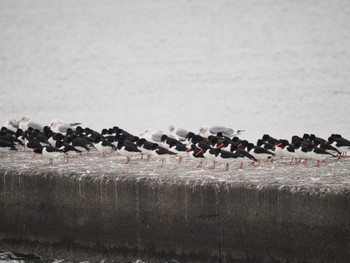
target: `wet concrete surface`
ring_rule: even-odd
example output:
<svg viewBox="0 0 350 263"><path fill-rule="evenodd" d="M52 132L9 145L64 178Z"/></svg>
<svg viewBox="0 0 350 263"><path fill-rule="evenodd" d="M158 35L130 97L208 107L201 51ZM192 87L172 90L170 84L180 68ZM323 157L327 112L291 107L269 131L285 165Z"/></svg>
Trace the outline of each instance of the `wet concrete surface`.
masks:
<svg viewBox="0 0 350 263"><path fill-rule="evenodd" d="M0 168L5 170L14 169L22 174L28 171L35 172L49 171L64 174L73 174L77 176L102 176L115 177L127 175L128 178L139 178L154 179L164 181L169 181L200 182L204 184L207 182L216 182L236 183L253 186L258 188L271 186L288 187L292 188L296 191L303 188L314 188L331 189L334 191L350 188L350 178L349 174L350 164L350 158L334 159L329 159L319 167L315 167L315 163L311 160L306 164L300 163L291 165L289 160L277 160L273 163L261 163L259 167L254 167L248 162L245 163L243 169L239 169L240 162L231 165L229 171L224 171L224 167L220 165L214 169L210 169L212 163L208 162L201 168L196 167L197 162L188 157L181 165L178 165L178 159L175 157L171 157L167 160L162 168L160 160L154 160L148 161L134 157L129 164L125 164L125 158L115 154L111 154L105 157L93 150L92 152L72 160L68 163L64 163L63 159L55 160L53 165L48 165L47 160L38 154L34 159L31 152L18 152L6 155L0 159Z"/></svg>

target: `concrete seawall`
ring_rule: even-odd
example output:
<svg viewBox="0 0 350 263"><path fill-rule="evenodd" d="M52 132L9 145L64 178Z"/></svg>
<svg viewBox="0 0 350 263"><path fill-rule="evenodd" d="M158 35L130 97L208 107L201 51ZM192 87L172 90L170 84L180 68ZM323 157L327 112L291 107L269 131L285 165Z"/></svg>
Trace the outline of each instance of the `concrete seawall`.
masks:
<svg viewBox="0 0 350 263"><path fill-rule="evenodd" d="M174 259L184 262L347 262L350 258L350 192L348 188L309 188L286 186L275 184L265 186L243 182L228 182L221 180L200 181L177 178L150 178L146 176L128 176L123 170L118 174L95 175L51 170L22 170L0 168L0 239L3 244L27 242L65 247L73 246L80 247L103 254L122 254L126 257L156 258L165 260Z"/></svg>

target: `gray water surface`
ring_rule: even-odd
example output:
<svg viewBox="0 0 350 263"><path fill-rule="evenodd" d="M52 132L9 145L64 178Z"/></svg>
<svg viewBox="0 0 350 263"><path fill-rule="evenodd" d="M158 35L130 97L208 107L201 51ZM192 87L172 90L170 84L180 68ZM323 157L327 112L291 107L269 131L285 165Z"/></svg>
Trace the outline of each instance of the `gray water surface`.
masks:
<svg viewBox="0 0 350 263"><path fill-rule="evenodd" d="M174 1L168 0L124 1L102 0L50 1L2 0L0 4L0 106L0 123L9 118L19 119L26 114L35 121L47 124L54 118L60 118L70 122L80 122L97 130L116 125L137 134L147 128L166 131L169 124L195 131L202 125L221 125L246 130L245 138L255 140L265 132L280 138L290 138L293 134L314 133L323 137L335 132L349 138L350 122L346 121L350 113L350 50L350 2L346 0L277 1L185 0Z"/></svg>

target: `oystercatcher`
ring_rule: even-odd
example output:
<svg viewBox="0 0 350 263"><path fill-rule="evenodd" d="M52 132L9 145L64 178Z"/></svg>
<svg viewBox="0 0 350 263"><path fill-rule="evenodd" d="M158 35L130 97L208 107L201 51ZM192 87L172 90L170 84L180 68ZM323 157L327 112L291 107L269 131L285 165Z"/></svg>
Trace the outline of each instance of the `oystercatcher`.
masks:
<svg viewBox="0 0 350 263"><path fill-rule="evenodd" d="M42 147L34 149L34 152L38 154L42 154L42 156L48 159L48 164L52 165L53 163L53 159L55 159L59 158L64 157L65 153L61 150L55 147L51 146L45 146L43 147Z"/></svg>
<svg viewBox="0 0 350 263"><path fill-rule="evenodd" d="M12 142L1 139L0 140L0 152L2 155L3 157L3 154L8 153L12 151L17 151L16 147L15 146Z"/></svg>

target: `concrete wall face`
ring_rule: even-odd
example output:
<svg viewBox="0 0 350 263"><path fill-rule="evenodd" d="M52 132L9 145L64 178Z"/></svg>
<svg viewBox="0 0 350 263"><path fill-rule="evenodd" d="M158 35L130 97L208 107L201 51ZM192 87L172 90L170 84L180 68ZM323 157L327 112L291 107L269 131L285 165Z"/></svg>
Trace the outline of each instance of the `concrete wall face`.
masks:
<svg viewBox="0 0 350 263"><path fill-rule="evenodd" d="M260 188L246 185L230 184L223 182L197 182L171 181L110 176L93 176L61 175L53 173L32 173L20 174L14 171L0 170L0 240L20 241L25 240L56 244L75 244L105 253L109 251L169 259L176 258L180 260L196 262L253 262L257 260L268 262L347 262L350 257L350 199L348 190L334 192L318 190L270 187Z"/></svg>

